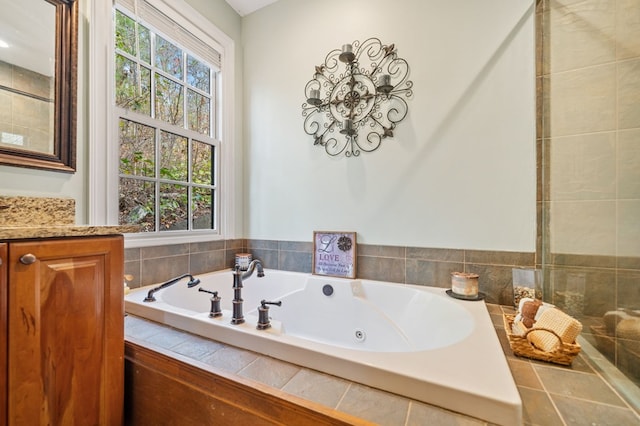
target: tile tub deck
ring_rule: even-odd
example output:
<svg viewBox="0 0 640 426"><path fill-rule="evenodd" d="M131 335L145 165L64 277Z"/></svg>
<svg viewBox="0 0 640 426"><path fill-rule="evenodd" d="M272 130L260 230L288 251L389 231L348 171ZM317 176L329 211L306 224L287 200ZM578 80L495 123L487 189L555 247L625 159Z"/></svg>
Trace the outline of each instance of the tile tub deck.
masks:
<svg viewBox="0 0 640 426"><path fill-rule="evenodd" d="M286 392L381 425L401 426L433 424L470 425L486 425L486 422L406 398L255 353L230 346L132 316L126 316L125 321L125 338L130 337L194 359L249 379L254 380ZM489 304L488 308L523 402L523 417L525 425L567 425L571 424L640 425L640 417L592 366L590 360L583 353L578 356L570 368L514 357L503 332L502 312L513 313L513 308Z"/></svg>

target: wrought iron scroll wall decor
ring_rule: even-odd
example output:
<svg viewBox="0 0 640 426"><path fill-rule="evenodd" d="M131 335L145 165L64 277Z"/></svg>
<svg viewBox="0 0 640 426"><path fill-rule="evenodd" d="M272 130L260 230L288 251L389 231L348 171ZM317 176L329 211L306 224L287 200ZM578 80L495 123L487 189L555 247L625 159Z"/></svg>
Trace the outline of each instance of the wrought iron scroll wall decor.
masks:
<svg viewBox="0 0 640 426"><path fill-rule="evenodd" d="M357 156L362 152L372 152L379 148L384 138L393 137L395 126L408 115L408 105L405 99L412 96L413 81L408 80L409 66L405 59L399 58L394 44L384 46L378 38L370 38L362 42L354 41L328 53L323 64L316 66L314 76L305 86L305 94L306 102L302 104L305 132L314 138L314 145L321 145L329 155L336 156L344 153L346 157Z"/></svg>

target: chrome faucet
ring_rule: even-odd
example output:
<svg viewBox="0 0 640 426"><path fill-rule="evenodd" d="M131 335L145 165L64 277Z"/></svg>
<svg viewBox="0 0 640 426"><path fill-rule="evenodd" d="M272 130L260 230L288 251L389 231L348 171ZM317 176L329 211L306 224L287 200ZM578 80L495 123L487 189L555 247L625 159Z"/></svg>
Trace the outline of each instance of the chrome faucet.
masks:
<svg viewBox="0 0 640 426"><path fill-rule="evenodd" d="M143 302L151 302L155 301L154 293L160 290L170 286L178 282L184 278L189 278L189 281L187 283L188 288L194 287L200 284L200 280L194 277L190 274L184 274L174 278L150 290Z"/></svg>
<svg viewBox="0 0 640 426"><path fill-rule="evenodd" d="M262 264L260 260L256 259L251 261L246 271L242 271L237 264L233 272L233 281L234 299L232 300L233 310L231 322L233 324L241 324L245 322L243 314L243 300L241 296L241 292L243 287L243 280L249 278L257 268L257 277L264 277L264 272Z"/></svg>

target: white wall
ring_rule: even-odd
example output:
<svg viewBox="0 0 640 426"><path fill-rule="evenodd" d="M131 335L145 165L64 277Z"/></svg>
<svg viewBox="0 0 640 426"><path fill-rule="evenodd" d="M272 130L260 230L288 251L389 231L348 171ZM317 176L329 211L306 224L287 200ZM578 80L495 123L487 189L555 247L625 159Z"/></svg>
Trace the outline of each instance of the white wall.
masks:
<svg viewBox="0 0 640 426"><path fill-rule="evenodd" d="M314 230L345 230L358 232L359 243L535 252L535 166L534 9L532 0L489 0L475 3L467 0L324 0L282 0L243 18L244 67L245 205L245 234L246 238L310 241ZM394 138L385 140L379 150L353 158L330 158L303 130L302 108L305 84L330 50L369 37L379 37L384 44L396 44L399 56L409 61L415 94L409 102L409 115L396 129Z"/></svg>

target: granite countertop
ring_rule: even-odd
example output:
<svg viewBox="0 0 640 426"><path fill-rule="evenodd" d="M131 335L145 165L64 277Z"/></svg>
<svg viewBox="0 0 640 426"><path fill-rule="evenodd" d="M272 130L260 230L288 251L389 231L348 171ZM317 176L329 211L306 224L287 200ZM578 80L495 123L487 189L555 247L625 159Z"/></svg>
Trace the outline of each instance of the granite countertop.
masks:
<svg viewBox="0 0 640 426"><path fill-rule="evenodd" d="M75 200L68 198L42 197L8 196L0 195L0 240L90 236L112 235L138 232L140 227L131 225L121 226L107 226L75 225Z"/></svg>
<svg viewBox="0 0 640 426"><path fill-rule="evenodd" d="M0 240L28 239L37 238L69 237L92 236L103 236L137 232L139 230L137 226L103 226L62 225L58 226L0 226Z"/></svg>

